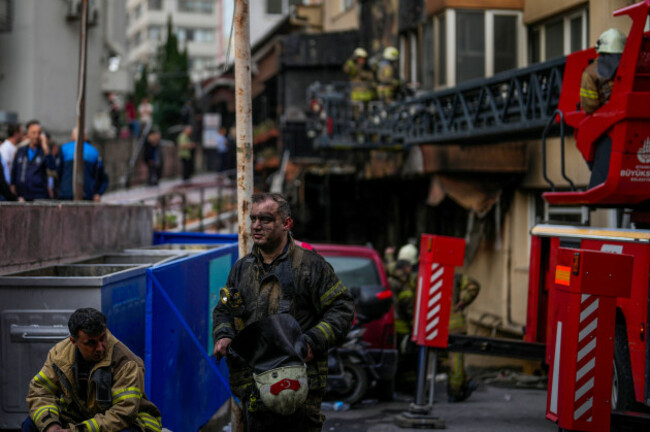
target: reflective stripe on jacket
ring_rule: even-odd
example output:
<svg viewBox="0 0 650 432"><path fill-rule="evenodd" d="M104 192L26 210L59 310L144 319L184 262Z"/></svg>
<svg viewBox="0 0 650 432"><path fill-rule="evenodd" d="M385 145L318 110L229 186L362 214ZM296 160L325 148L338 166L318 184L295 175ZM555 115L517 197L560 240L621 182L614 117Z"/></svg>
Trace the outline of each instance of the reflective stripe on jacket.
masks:
<svg viewBox="0 0 650 432"><path fill-rule="evenodd" d="M614 83L613 79L609 79L599 76L598 71L598 58L588 66L584 71L582 75L580 93L580 105L585 113L590 114L597 110L601 106L605 104L610 98Z"/></svg>
<svg viewBox="0 0 650 432"><path fill-rule="evenodd" d="M39 430L45 430L51 423L58 423L74 431L119 431L134 426L142 431L160 432L162 428L160 413L155 405L144 395L144 367L141 359L134 354L123 344L107 331L107 340L106 355L103 360L95 364L89 374L87 398L80 394L76 378L76 348L68 338L58 343L49 351L44 365L31 381L27 398L30 416Z"/></svg>

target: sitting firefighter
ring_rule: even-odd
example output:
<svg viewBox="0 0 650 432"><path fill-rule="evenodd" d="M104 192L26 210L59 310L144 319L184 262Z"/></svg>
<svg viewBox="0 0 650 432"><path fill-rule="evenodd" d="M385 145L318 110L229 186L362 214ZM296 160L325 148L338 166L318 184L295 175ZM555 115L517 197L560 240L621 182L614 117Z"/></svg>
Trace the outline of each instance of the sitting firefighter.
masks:
<svg viewBox="0 0 650 432"><path fill-rule="evenodd" d="M373 73L367 64L367 59L368 55L365 49L359 47L354 50L352 57L347 60L343 67L343 71L348 75L351 83L350 96L352 101L366 103L376 99L375 86Z"/></svg>
<svg viewBox="0 0 650 432"><path fill-rule="evenodd" d="M393 102L395 100L395 96L400 86L400 81L397 77L397 61L399 57L399 52L395 47L389 46L384 49L383 54L383 58L377 68L377 92L379 99L388 104Z"/></svg>
<svg viewBox="0 0 650 432"><path fill-rule="evenodd" d="M626 36L617 29L611 28L601 34L596 44L596 50L599 55L584 71L582 75L580 93L580 105L585 113L592 114L603 105L609 101L614 84L614 80L626 41ZM604 135L595 144L595 151L593 162L590 167L592 172L588 188L593 188L607 179L612 142L610 136Z"/></svg>
<svg viewBox="0 0 650 432"><path fill-rule="evenodd" d="M70 337L58 342L49 352L43 366L30 382L27 400L29 416L22 425L22 432L97 432L101 431L144 432L160 432L162 428L160 411L144 394L144 366L142 360L134 354L106 328L106 318L100 311L90 308L82 308L75 311L69 319L68 325Z"/></svg>
<svg viewBox="0 0 650 432"><path fill-rule="evenodd" d="M452 296L452 303L449 324L449 334L467 334L467 325L464 312L465 308L473 302L479 293L480 287L477 281L468 277L467 275L457 273L454 277L454 286ZM460 402L466 400L477 387L476 383L467 376L465 369L463 353L457 352L448 352L449 369L448 386L447 390L449 402Z"/></svg>

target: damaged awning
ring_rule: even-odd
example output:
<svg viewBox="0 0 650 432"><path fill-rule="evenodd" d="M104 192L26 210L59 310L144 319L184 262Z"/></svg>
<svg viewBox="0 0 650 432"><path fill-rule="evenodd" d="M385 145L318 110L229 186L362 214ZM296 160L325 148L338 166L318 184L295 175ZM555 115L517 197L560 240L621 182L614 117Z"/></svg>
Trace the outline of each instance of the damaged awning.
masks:
<svg viewBox="0 0 650 432"><path fill-rule="evenodd" d="M464 178L441 175L435 175L431 179L428 196L426 201L427 205L436 206L440 204L447 196L463 208L474 213L480 218L485 216L499 200L500 195L503 188L510 180L506 178L491 179L482 177L468 176Z"/></svg>
<svg viewBox="0 0 650 432"><path fill-rule="evenodd" d="M527 160L526 145L522 142L464 146L456 145L427 145L415 146L411 148L403 167L403 175L415 175L445 173L524 173L527 169Z"/></svg>

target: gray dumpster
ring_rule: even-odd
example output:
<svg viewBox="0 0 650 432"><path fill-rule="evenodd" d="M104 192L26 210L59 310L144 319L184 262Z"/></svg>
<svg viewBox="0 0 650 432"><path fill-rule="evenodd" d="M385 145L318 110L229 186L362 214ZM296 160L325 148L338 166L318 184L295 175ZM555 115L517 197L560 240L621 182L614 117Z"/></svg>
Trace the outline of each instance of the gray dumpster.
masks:
<svg viewBox="0 0 650 432"><path fill-rule="evenodd" d="M25 400L30 381L43 365L48 351L54 344L68 335L67 320L74 310L81 307L93 307L102 311L107 317L108 328L138 356L144 357L145 300L146 292L146 265L59 265L0 276L0 429L19 429L28 412Z"/></svg>
<svg viewBox="0 0 650 432"><path fill-rule="evenodd" d="M228 244L181 244L169 243L167 244L162 244L134 249L127 249L123 252L128 253L151 254L168 254L172 253L185 254L191 254L202 253L206 251L216 249Z"/></svg>
<svg viewBox="0 0 650 432"><path fill-rule="evenodd" d="M119 264L134 264L141 265L143 264L158 265L172 261L184 256L177 253L157 254L121 253L115 253L113 254L106 254L74 262L70 264L106 264L110 265Z"/></svg>

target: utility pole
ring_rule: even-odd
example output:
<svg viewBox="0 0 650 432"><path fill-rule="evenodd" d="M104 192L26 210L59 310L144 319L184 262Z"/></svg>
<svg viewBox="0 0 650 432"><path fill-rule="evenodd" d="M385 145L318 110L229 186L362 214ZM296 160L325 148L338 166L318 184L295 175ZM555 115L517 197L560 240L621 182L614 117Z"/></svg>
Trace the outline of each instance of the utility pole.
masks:
<svg viewBox="0 0 650 432"><path fill-rule="evenodd" d="M237 195L238 223L239 256L243 258L251 249L249 245L251 224L249 219L253 187L253 160L252 127L251 73L250 29L249 12L249 0L235 0L234 22L235 30L235 78L236 112Z"/></svg>
<svg viewBox="0 0 650 432"><path fill-rule="evenodd" d="M75 151L73 175L73 184L74 200L83 200L84 184L84 174L83 153L85 138L84 122L85 118L85 101L86 77L87 30L88 12L88 0L82 0L80 35L79 64L78 75L77 123L76 127L77 133L75 147Z"/></svg>

